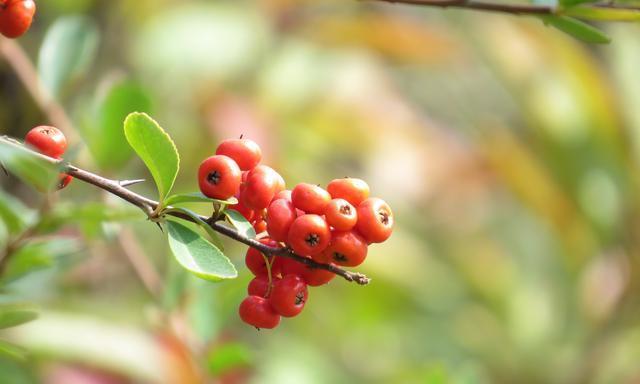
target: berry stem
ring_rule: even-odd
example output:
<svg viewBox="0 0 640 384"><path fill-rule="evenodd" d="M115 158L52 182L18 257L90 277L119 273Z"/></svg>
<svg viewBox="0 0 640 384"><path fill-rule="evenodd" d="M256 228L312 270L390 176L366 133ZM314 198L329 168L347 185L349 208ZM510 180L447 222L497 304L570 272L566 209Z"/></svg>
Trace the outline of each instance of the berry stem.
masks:
<svg viewBox="0 0 640 384"><path fill-rule="evenodd" d="M25 147L33 156L39 157L53 164L64 165L62 171L81 181L92 185L116 196L141 209L152 220L158 219L154 213L159 206L158 202L136 193L122 186L123 182L106 178L70 164L66 164L61 160L48 157L32 150L5 136L0 136L0 142L8 145ZM370 279L362 273L347 271L334 265L319 263L309 258L298 255L287 247L271 247L260 242L256 239L247 237L234 229L225 225L213 217L200 216L200 219L208 223L211 228L219 233L258 250L268 256L278 256L291 258L312 268L322 269L332 272L348 281L363 285L369 284ZM193 218L180 212L170 211L165 213L188 221L195 222Z"/></svg>

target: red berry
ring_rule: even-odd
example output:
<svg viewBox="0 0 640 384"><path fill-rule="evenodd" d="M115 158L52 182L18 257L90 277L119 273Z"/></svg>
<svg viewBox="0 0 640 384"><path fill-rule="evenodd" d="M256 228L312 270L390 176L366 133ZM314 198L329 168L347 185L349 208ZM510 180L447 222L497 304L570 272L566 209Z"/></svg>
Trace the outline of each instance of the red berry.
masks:
<svg viewBox="0 0 640 384"><path fill-rule="evenodd" d="M242 138L240 139L228 139L221 142L216 150L216 155L225 155L231 158L237 163L241 170L245 171L250 170L257 166L261 160L262 156L261 150L257 143L251 140Z"/></svg>
<svg viewBox="0 0 640 384"><path fill-rule="evenodd" d="M305 183L299 183L292 191L292 202L295 207L308 213L312 213L322 215L328 203L330 202L331 198L330 194L325 190L319 186Z"/></svg>
<svg viewBox="0 0 640 384"><path fill-rule="evenodd" d="M57 189L59 190L64 188L71 182L73 178L69 175L64 173L60 173L62 174L59 174Z"/></svg>
<svg viewBox="0 0 640 384"><path fill-rule="evenodd" d="M320 286L326 284L336 276L333 272L328 271L324 269L312 268L302 263L290 258L284 258L282 262L282 276L291 275L299 275L306 282L308 286Z"/></svg>
<svg viewBox="0 0 640 384"><path fill-rule="evenodd" d="M260 220L255 220L252 224L257 235L258 234L265 232L267 229L267 224L265 220L263 219L258 219Z"/></svg>
<svg viewBox="0 0 640 384"><path fill-rule="evenodd" d="M20 36L28 30L32 22L36 10L36 6L34 0L7 0L0 3L0 33L9 38L15 38Z"/></svg>
<svg viewBox="0 0 640 384"><path fill-rule="evenodd" d="M379 243L383 242L389 238L393 230L394 224L394 217L391 209L387 203L383 200L378 198L368 198L359 205L357 209L358 220L356 226L359 233L370 243Z"/></svg>
<svg viewBox="0 0 640 384"><path fill-rule="evenodd" d="M262 297L252 295L245 298L240 304L239 311L240 318L246 323L259 329L262 328L271 329L277 327L280 321L280 316L271 307L268 300Z"/></svg>
<svg viewBox="0 0 640 384"><path fill-rule="evenodd" d="M204 160L200 165L198 172L198 179L201 192L207 197L224 200L232 196L238 192L241 180L241 172L237 164L229 157L222 155L214 155Z"/></svg>
<svg viewBox="0 0 640 384"><path fill-rule="evenodd" d="M360 265L366 258L368 249L368 245L364 239L360 235L353 231L341 232L337 231L333 231L331 235L331 241L329 245L322 254L324 258L321 262L332 262L338 265L350 267L354 267Z"/></svg>
<svg viewBox="0 0 640 384"><path fill-rule="evenodd" d="M286 189L277 193L274 197L272 201L272 202L277 200L280 199L284 199L289 201L290 203L291 201L291 190L286 190Z"/></svg>
<svg viewBox="0 0 640 384"><path fill-rule="evenodd" d="M293 317L300 313L304 307L308 297L308 292L307 285L300 276L294 275L287 275L280 280L274 283L272 289L269 299L272 308L280 315L286 317Z"/></svg>
<svg viewBox="0 0 640 384"><path fill-rule="evenodd" d="M268 276L267 268L264 256L261 252L251 246L247 251L245 258L246 267L256 276ZM281 270L281 258L272 256L269 256L268 259L271 260L271 270L272 276L276 276L280 274ZM271 247L277 247L279 246L278 242L268 238L264 238L259 240L262 243Z"/></svg>
<svg viewBox="0 0 640 384"><path fill-rule="evenodd" d="M356 208L347 201L339 198L337 199L333 199L327 206L324 213L325 214L325 218L328 224L335 229L341 231L347 231L353 228L357 221L357 213Z"/></svg>
<svg viewBox="0 0 640 384"><path fill-rule="evenodd" d="M363 201L369 197L369 186L365 181L355 178L344 178L340 179L334 179L328 184L327 189L333 199L339 198L345 199L355 207L356 207Z"/></svg>
<svg viewBox="0 0 640 384"><path fill-rule="evenodd" d="M63 133L57 128L49 126L37 126L29 131L26 135L25 142L39 152L47 156L55 158L60 158L66 150L67 146L67 142Z"/></svg>
<svg viewBox="0 0 640 384"><path fill-rule="evenodd" d="M277 199L272 202L267 210L266 220L267 228L270 237L278 241L286 241L290 226L297 217L295 209L290 201L283 199Z"/></svg>
<svg viewBox="0 0 640 384"><path fill-rule="evenodd" d="M300 255L318 255L328 246L330 239L330 230L328 224L321 216L312 214L306 214L296 218L291 225L289 231L287 239L287 243L294 251Z"/></svg>
<svg viewBox="0 0 640 384"><path fill-rule="evenodd" d="M240 199L246 207L256 210L267 208L267 207L275 195L278 182L278 174L271 168L260 164L249 173L240 194Z"/></svg>
<svg viewBox="0 0 640 384"><path fill-rule="evenodd" d="M249 283L247 289L249 295L253 295L262 297L266 297L269 289L269 281L268 276L255 276ZM275 282L280 279L274 276L271 281Z"/></svg>

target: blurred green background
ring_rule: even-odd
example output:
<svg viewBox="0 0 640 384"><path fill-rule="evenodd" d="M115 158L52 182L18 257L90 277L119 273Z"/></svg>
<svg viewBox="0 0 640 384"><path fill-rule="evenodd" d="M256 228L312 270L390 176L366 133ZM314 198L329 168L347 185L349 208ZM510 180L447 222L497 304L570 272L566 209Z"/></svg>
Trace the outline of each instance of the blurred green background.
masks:
<svg viewBox="0 0 640 384"><path fill-rule="evenodd" d="M36 321L0 332L0 337L29 351L26 359L0 357L0 382L5 383L540 383L640 383L640 220L638 164L640 152L639 27L633 24L607 25L613 43L605 46L584 45L529 18L345 0L175 1L137 1L59 0L40 3L33 29L18 41L36 65L43 87L71 116L69 161L111 178L150 178L141 160L134 158L121 133L123 116L134 110L149 112L174 138L182 159L176 192L197 190L195 175L199 162L213 152L219 140L243 134L262 145L266 163L281 172L290 187L299 182L323 183L345 175L367 179L374 195L384 198L394 209L397 227L389 242L371 247L367 261L358 269L374 279L363 288L337 278L327 286L312 289L304 313L273 330L257 331L238 320L237 309L251 277L243 262L245 247L226 241L227 253L239 270L239 279L217 284L195 279L179 270L167 250L164 236L143 214L77 180L59 194L46 216L46 230L22 250L22 257L43 259L43 269L4 282L0 302L33 304L40 314ZM33 126L50 122L3 57L0 64L0 133L20 138ZM27 218L37 211L43 197L13 177L0 177L2 207L11 206ZM150 263L159 271L161 290L151 295L135 272L135 262ZM155 199L155 187L149 182L131 188ZM0 246L13 236L7 220L0 227Z"/></svg>

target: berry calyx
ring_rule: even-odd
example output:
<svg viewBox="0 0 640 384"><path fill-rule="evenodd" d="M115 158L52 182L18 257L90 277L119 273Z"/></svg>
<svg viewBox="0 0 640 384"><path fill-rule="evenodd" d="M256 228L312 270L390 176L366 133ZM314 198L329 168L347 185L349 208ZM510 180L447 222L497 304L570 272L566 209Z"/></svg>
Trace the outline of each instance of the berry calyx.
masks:
<svg viewBox="0 0 640 384"><path fill-rule="evenodd" d="M383 242L389 238L393 230L394 224L394 217L390 207L384 200L377 198L368 198L359 205L357 209L358 220L356 224L357 231L365 238L368 243L379 243Z"/></svg>
<svg viewBox="0 0 640 384"><path fill-rule="evenodd" d="M274 310L283 317L292 317L298 315L303 309L308 297L308 292L307 285L300 276L294 275L287 275L280 280L274 283L269 298L269 302Z"/></svg>
<svg viewBox="0 0 640 384"><path fill-rule="evenodd" d="M297 208L309 213L322 215L324 212L331 199L331 195L325 190L319 186L306 183L297 184L292 191L291 197L293 205Z"/></svg>
<svg viewBox="0 0 640 384"><path fill-rule="evenodd" d="M198 181L201 192L206 196L211 198L225 200L237 193L239 189L241 180L241 172L237 164L229 157L222 155L215 155L206 159L200 164L198 172Z"/></svg>
<svg viewBox="0 0 640 384"><path fill-rule="evenodd" d="M277 199L270 204L267 210L266 221L267 227L267 231L272 239L279 241L286 241L292 223L297 217L296 211L291 202L285 199Z"/></svg>
<svg viewBox="0 0 640 384"><path fill-rule="evenodd" d="M67 149L67 142L63 133L57 128L50 126L37 126L28 132L25 137L25 143L37 150L39 152L45 155L56 159L61 157Z"/></svg>
<svg viewBox="0 0 640 384"><path fill-rule="evenodd" d="M216 150L216 155L224 155L229 157L235 161L241 170L246 171L251 170L259 164L262 158L262 153L260 148L257 143L249 139L239 138L241 139L228 139L221 142Z"/></svg>
<svg viewBox="0 0 640 384"><path fill-rule="evenodd" d="M252 295L245 298L240 305L239 310L239 316L244 322L259 329L263 328L270 329L277 327L280 321L280 316L272 308L268 300L259 296Z"/></svg>
<svg viewBox="0 0 640 384"><path fill-rule="evenodd" d="M355 178L343 178L332 180L327 186L327 190L333 199L340 198L345 199L355 207L356 207L362 202L369 197L370 190L368 184L363 180Z"/></svg>
<svg viewBox="0 0 640 384"><path fill-rule="evenodd" d="M337 198L330 201L326 208L324 213L327 223L336 230L343 231L347 231L353 228L357 221L357 212L355 207L347 201L341 198Z"/></svg>
<svg viewBox="0 0 640 384"><path fill-rule="evenodd" d="M366 259L368 248L367 241L354 231L341 232L337 231L333 231L331 235L331 240L329 245L323 253L325 263L326 262L332 262L338 265L350 267L354 267L360 265Z"/></svg>
<svg viewBox="0 0 640 384"><path fill-rule="evenodd" d="M297 253L301 255L318 255L328 246L330 239L330 230L328 224L321 216L313 214L306 214L296 218L291 225L288 233L287 242L290 247Z"/></svg>
<svg viewBox="0 0 640 384"><path fill-rule="evenodd" d="M36 11L36 3L32 0L8 0L0 3L0 33L9 38L16 38L24 34L29 29Z"/></svg>

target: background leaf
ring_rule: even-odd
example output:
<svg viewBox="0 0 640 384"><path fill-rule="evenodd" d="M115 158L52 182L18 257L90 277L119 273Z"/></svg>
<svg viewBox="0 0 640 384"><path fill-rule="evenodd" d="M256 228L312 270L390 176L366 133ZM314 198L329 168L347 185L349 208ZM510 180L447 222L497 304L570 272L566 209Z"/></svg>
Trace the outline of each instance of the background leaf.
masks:
<svg viewBox="0 0 640 384"><path fill-rule="evenodd" d="M86 72L93 61L96 54L99 41L99 32L94 22L90 18L82 16L68 16L59 19L50 27L46 34L39 53L38 62L38 72L45 87L54 95L58 95L65 85L70 81Z"/></svg>
<svg viewBox="0 0 640 384"><path fill-rule="evenodd" d="M228 220L239 233L249 238L255 238L256 234L255 230L253 226L242 214L237 211L233 210L225 210L224 213Z"/></svg>
<svg viewBox="0 0 640 384"><path fill-rule="evenodd" d="M33 218L34 212L28 208L20 201L14 197L5 193L4 191L0 190L0 217L5 225L10 234L14 234L23 230Z"/></svg>
<svg viewBox="0 0 640 384"><path fill-rule="evenodd" d="M143 161L151 173L157 186L159 194L159 200L162 202L171 189L175 181L179 167L179 156L175 145L169 136L159 125L159 124L146 114L135 112L128 115L124 124L124 130L127 141Z"/></svg>
<svg viewBox="0 0 640 384"><path fill-rule="evenodd" d="M101 98L96 101L95 112L84 125L83 133L93 157L100 168L106 170L117 170L124 166L133 154L132 149L126 144L126 140L122 126L126 116L132 111L151 112L151 98L145 89L133 82L121 80L110 84L108 89Z"/></svg>
<svg viewBox="0 0 640 384"><path fill-rule="evenodd" d="M217 248L198 233L183 225L174 221L168 220L167 224L169 244L171 250L178 263L184 268L196 276L206 280L217 281L236 278L238 273L235 268L228 258Z"/></svg>
<svg viewBox="0 0 640 384"><path fill-rule="evenodd" d="M0 340L0 354L7 356L11 358L20 360L24 360L28 352L23 348L3 340Z"/></svg>
<svg viewBox="0 0 640 384"><path fill-rule="evenodd" d="M37 312L33 311L25 310L11 309L5 310L0 307L0 329L10 328L36 319L38 316Z"/></svg>
<svg viewBox="0 0 640 384"><path fill-rule="evenodd" d="M636 9L624 9L608 8L588 6L578 6L576 7L571 7L562 11L564 15L582 19L606 21L636 21L640 20L640 11Z"/></svg>
<svg viewBox="0 0 640 384"><path fill-rule="evenodd" d="M606 44L610 42L610 38L600 30L592 26L574 18L563 16L543 16L542 18L544 22L572 36L585 42L591 43Z"/></svg>
<svg viewBox="0 0 640 384"><path fill-rule="evenodd" d="M7 282L15 281L29 273L58 265L63 257L78 252L80 247L75 239L59 237L47 240L33 241L26 244L17 250L12 257L2 278L2 281Z"/></svg>

